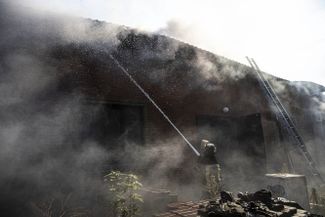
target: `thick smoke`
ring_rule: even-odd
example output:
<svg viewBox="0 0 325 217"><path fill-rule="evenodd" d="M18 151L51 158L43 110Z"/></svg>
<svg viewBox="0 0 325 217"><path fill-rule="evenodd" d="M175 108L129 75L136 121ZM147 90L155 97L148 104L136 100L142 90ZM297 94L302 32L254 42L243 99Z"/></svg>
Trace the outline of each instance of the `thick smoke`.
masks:
<svg viewBox="0 0 325 217"><path fill-rule="evenodd" d="M193 36L195 33L191 27L189 26L185 26L178 21L176 20L171 20L169 21L168 21L165 28L162 28L158 30L157 31L158 34L167 35L167 36L179 39L183 39L181 40L186 41L190 42L192 40L190 40Z"/></svg>
<svg viewBox="0 0 325 217"><path fill-rule="evenodd" d="M1 123L0 128L0 158L1 166L0 187L2 194L0 205L1 212L8 216L16 216L22 214L29 216L38 203L57 197L64 198L71 194L71 203L94 209L100 202L98 196L104 197L106 190L102 180L103 171L101 166L112 157L120 156L122 165L133 165L134 169L147 168L146 175L141 180L148 185L159 187L166 187L170 184L167 177L172 178L170 171L180 169L180 164L184 161L183 147L178 139L169 139L147 147L142 147L127 143L122 151L108 151L95 141L83 138L87 122L83 116L86 112L96 114L97 108L90 109L84 104L85 100L83 95L78 91L70 87L64 79L69 78L62 69L62 64L52 56L56 46L66 46L78 44L87 46L94 50L102 50L107 51L116 49L119 44L119 38L125 29L97 21L85 20L79 18L46 14L26 8L17 8L1 3L1 24L0 47L1 51L0 62L1 75L0 86ZM174 51L167 55L173 55Z"/></svg>
<svg viewBox="0 0 325 217"><path fill-rule="evenodd" d="M75 42L82 43L89 43L102 40L113 46L115 38L104 28L100 30L96 27L90 28L90 21L67 17L45 16L24 8L9 7L6 3L1 3L1 24L0 47L1 51L0 60L0 92L1 99L0 130L0 160L1 164L0 187L2 193L0 201L1 216L31 215L31 203L37 203L60 194L72 194L74 198L87 198L88 202L83 205L89 207L94 201L99 192L103 192L103 187L100 168L107 155L106 151L94 141L78 140L86 123L82 121L81 115L84 111L81 96L74 92L58 92L62 88L61 73L57 67L56 60L52 58L49 51L53 45Z"/></svg>
<svg viewBox="0 0 325 217"><path fill-rule="evenodd" d="M211 55L207 54L207 52L197 52L195 62L192 63L200 70L198 70L205 80L218 80L219 82L223 82L226 80L239 80L245 77L247 75L244 71L244 66L240 64L229 64L229 59L222 57L218 57ZM176 20L170 20L165 28L159 29L157 33L170 36L179 39L183 40L184 42L188 42L192 41L191 38L195 37L195 31L189 26L185 26ZM225 66L223 68L217 67L221 65Z"/></svg>
<svg viewBox="0 0 325 217"><path fill-rule="evenodd" d="M182 100L190 95L181 89L182 85L191 91L202 89L210 91L222 91L225 84L239 82L247 76L247 68L239 64L230 65L226 59L189 48L186 44L153 35L145 36L152 40L154 44L147 43L136 45L142 48L132 47L131 51L122 48L130 45L124 38L130 37L132 45L133 39L144 37L145 33L135 31L131 36L126 28L100 22L33 11L25 8L6 7L1 3L0 63L0 121L0 162L1 174L0 179L1 189L5 196L1 200L0 208L15 216L21 211L14 208L19 207L23 210L32 202L42 200L45 194L49 197L59 194L73 194L77 198L75 202L90 207L95 207L99 195L105 191L102 181L102 166L104 162L117 156L121 159L120 164L133 165L128 169L141 170L143 174L142 181L149 186L170 188L178 192L185 198L198 198L202 190L197 179L184 171L190 163L185 163L188 159L183 142L174 137L145 146L137 146L127 141L122 141L123 149L116 151L108 151L95 141L84 139L85 128L87 124L83 116L84 112L96 114L97 108L90 109L84 105L85 100L82 94L65 83L66 76L61 64L57 59L52 57L52 50L57 46L81 45L100 52L115 51L120 48L129 59L123 60L130 70L139 76L147 70L144 64L153 61L158 66L150 73L148 82L157 83L168 94L172 94ZM309 92L314 88L308 88L303 85L299 85L292 88L308 98L311 94L314 107L307 108L311 111L324 112L324 101L319 95ZM276 81L275 88L284 101L291 102L291 92L287 92L288 84ZM236 183L228 187L232 190L251 190L257 187L251 185L247 171L234 171L243 177L240 186L247 186L247 189L235 189ZM229 157L228 165L236 165L244 161L248 165L254 163L240 152ZM173 84L166 84L169 77L176 73L184 77ZM201 171L197 168L189 168L194 171ZM184 70L189 77L185 79ZM252 100L250 104L254 105L256 101ZM7 208L8 204L15 206Z"/></svg>

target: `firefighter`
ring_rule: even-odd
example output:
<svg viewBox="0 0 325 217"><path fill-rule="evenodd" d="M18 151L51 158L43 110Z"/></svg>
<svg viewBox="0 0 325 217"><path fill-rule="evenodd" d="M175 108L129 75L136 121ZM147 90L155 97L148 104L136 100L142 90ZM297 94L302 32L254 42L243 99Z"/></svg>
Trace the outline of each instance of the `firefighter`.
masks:
<svg viewBox="0 0 325 217"><path fill-rule="evenodd" d="M202 197L216 198L219 194L221 190L221 170L216 157L216 146L212 143L211 143L207 140L202 140L201 143L201 154L199 158L199 162L202 166L203 177L203 184L205 187L204 193L203 193Z"/></svg>

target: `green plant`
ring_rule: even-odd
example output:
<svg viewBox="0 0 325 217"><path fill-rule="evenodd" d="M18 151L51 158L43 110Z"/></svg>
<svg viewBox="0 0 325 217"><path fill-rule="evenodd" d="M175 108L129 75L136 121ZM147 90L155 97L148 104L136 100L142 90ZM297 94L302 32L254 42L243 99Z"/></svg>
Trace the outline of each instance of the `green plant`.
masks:
<svg viewBox="0 0 325 217"><path fill-rule="evenodd" d="M131 217L138 216L140 209L140 205L143 201L141 195L137 193L141 189L142 185L139 181L137 176L132 174L128 174L122 173L118 171L113 171L104 177L107 184L108 189L112 196L111 200L113 212L114 217Z"/></svg>

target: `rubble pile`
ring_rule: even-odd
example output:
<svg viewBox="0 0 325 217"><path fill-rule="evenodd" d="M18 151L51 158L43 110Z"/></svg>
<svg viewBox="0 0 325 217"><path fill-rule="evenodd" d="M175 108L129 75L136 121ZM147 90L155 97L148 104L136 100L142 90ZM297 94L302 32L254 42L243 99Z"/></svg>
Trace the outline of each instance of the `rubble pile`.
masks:
<svg viewBox="0 0 325 217"><path fill-rule="evenodd" d="M201 217L244 217L248 216L255 217L317 217L321 217L320 215L312 214L302 208L299 204L294 201L290 201L284 198L273 198L271 192L266 190L261 190L254 193L238 193L237 198L233 197L232 193L224 191L220 192L220 199L211 201L206 205L201 205L198 210L198 215Z"/></svg>

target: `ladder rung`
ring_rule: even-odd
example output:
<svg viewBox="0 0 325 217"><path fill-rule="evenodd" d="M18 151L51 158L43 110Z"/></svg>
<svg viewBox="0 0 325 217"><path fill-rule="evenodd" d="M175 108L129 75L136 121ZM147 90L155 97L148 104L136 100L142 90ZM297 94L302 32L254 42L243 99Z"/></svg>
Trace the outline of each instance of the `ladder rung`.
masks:
<svg viewBox="0 0 325 217"><path fill-rule="evenodd" d="M260 84L263 88L263 92L265 92L268 97L270 101L272 101L275 106L280 114L283 121L277 117L277 119L282 121L280 123L284 122L285 126L286 129L290 129L289 132L296 140L297 138L296 145L298 147L299 147L309 164L311 172L321 180L321 182L324 182L320 174L316 168L315 164L305 145L303 140L299 134L294 124L289 115L277 96L274 90L270 84L260 71L259 68L254 60L247 57L246 57L249 63L254 70L258 76L257 77Z"/></svg>

